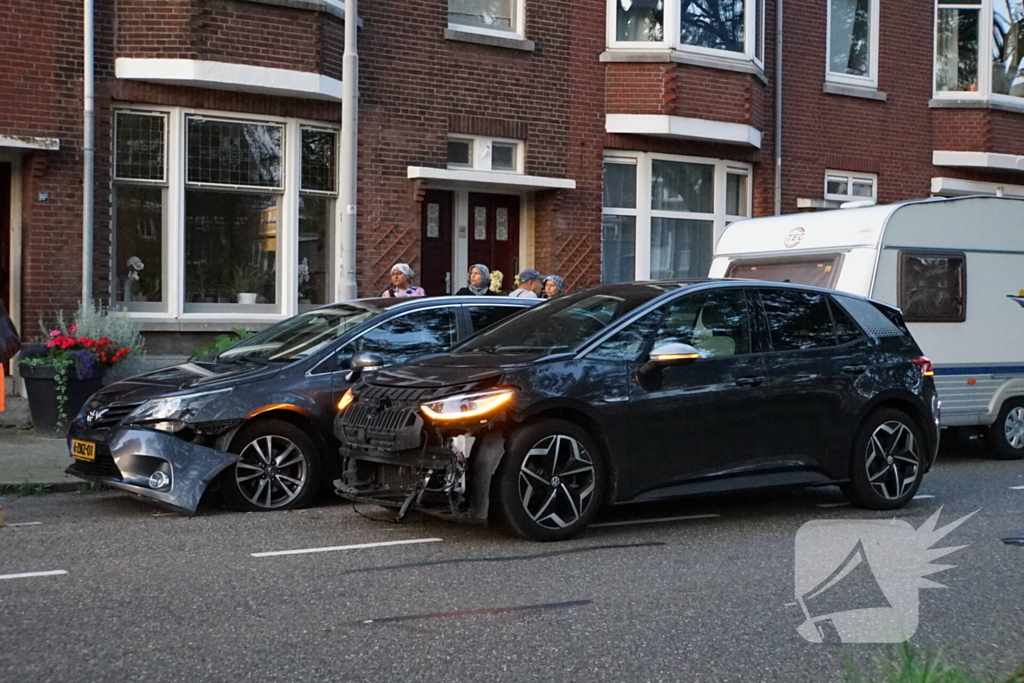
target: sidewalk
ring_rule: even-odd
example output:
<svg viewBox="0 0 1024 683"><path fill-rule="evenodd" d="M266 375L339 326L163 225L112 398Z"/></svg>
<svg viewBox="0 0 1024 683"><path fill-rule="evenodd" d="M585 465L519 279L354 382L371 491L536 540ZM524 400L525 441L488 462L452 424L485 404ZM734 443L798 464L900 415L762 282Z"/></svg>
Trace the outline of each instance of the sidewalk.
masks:
<svg viewBox="0 0 1024 683"><path fill-rule="evenodd" d="M25 399L8 398L6 411L0 414L0 493L16 492L26 484L49 485L49 491L80 490L88 486L87 482L63 473L70 463L65 439L53 439L36 437L33 431L17 428L28 421L28 408Z"/></svg>

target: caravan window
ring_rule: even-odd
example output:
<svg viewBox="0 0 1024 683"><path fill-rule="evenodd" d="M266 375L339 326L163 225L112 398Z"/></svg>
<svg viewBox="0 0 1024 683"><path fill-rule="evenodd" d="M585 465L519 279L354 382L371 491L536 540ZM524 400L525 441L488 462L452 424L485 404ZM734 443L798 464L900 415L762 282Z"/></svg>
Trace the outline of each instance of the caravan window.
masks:
<svg viewBox="0 0 1024 683"><path fill-rule="evenodd" d="M827 255L810 259L780 259L744 260L733 262L726 273L727 278L751 279L775 282L783 282L828 288L832 288L838 276L841 264L841 255Z"/></svg>
<svg viewBox="0 0 1024 683"><path fill-rule="evenodd" d="M899 266L899 305L907 322L963 322L966 318L965 312L966 294L966 256L959 252L915 252L901 251Z"/></svg>

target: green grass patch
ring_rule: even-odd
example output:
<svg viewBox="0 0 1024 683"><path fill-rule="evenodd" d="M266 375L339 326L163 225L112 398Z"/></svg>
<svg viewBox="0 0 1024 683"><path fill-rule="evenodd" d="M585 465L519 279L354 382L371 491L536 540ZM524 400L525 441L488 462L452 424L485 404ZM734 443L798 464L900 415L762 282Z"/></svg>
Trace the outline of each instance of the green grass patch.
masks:
<svg viewBox="0 0 1024 683"><path fill-rule="evenodd" d="M904 643L875 659L875 671L864 676L852 663L848 657L845 661L845 682L850 683L1024 683L1024 661L1011 673L1004 676L988 676L980 674L959 663L949 661L942 652L932 653L922 653L917 651L908 644Z"/></svg>

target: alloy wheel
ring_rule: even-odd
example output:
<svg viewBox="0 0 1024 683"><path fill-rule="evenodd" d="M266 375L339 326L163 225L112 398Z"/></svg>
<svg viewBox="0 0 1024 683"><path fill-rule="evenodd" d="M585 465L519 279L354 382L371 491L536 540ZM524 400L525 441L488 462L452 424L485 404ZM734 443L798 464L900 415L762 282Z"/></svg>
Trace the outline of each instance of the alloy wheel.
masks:
<svg viewBox="0 0 1024 683"><path fill-rule="evenodd" d="M901 498L912 488L920 473L920 462L919 447L912 430L904 423L897 421L889 421L878 426L874 431L868 443L865 465L869 483L884 499L893 500Z"/></svg>
<svg viewBox="0 0 1024 683"><path fill-rule="evenodd" d="M266 435L253 440L243 449L235 469L235 481L242 496L252 504L267 509L274 509L288 504L300 494L306 484L308 470L305 456L295 444L285 437Z"/></svg>
<svg viewBox="0 0 1024 683"><path fill-rule="evenodd" d="M537 524L548 529L557 529L569 527L581 518L592 503L595 486L595 470L591 455L579 441L567 435L551 435L540 440L529 450L522 463L519 475L519 492L522 505L526 513Z"/></svg>
<svg viewBox="0 0 1024 683"><path fill-rule="evenodd" d="M1004 432L1007 444L1015 449L1019 449L1024 448L1024 407L1017 406L1010 410L1007 414L1004 423Z"/></svg>

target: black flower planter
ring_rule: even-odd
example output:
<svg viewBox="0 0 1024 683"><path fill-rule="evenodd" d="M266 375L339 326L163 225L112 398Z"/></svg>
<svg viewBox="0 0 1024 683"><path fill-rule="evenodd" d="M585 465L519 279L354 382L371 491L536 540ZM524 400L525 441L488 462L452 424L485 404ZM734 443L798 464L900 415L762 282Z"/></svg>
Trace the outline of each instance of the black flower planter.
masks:
<svg viewBox="0 0 1024 683"><path fill-rule="evenodd" d="M19 371L25 382L33 427L39 436L58 438L66 436L69 424L89 398L102 387L102 376L81 380L69 375L67 381L66 400L63 409L65 419L62 425L59 412L57 383L54 378L56 373L54 366L35 366L21 365Z"/></svg>

